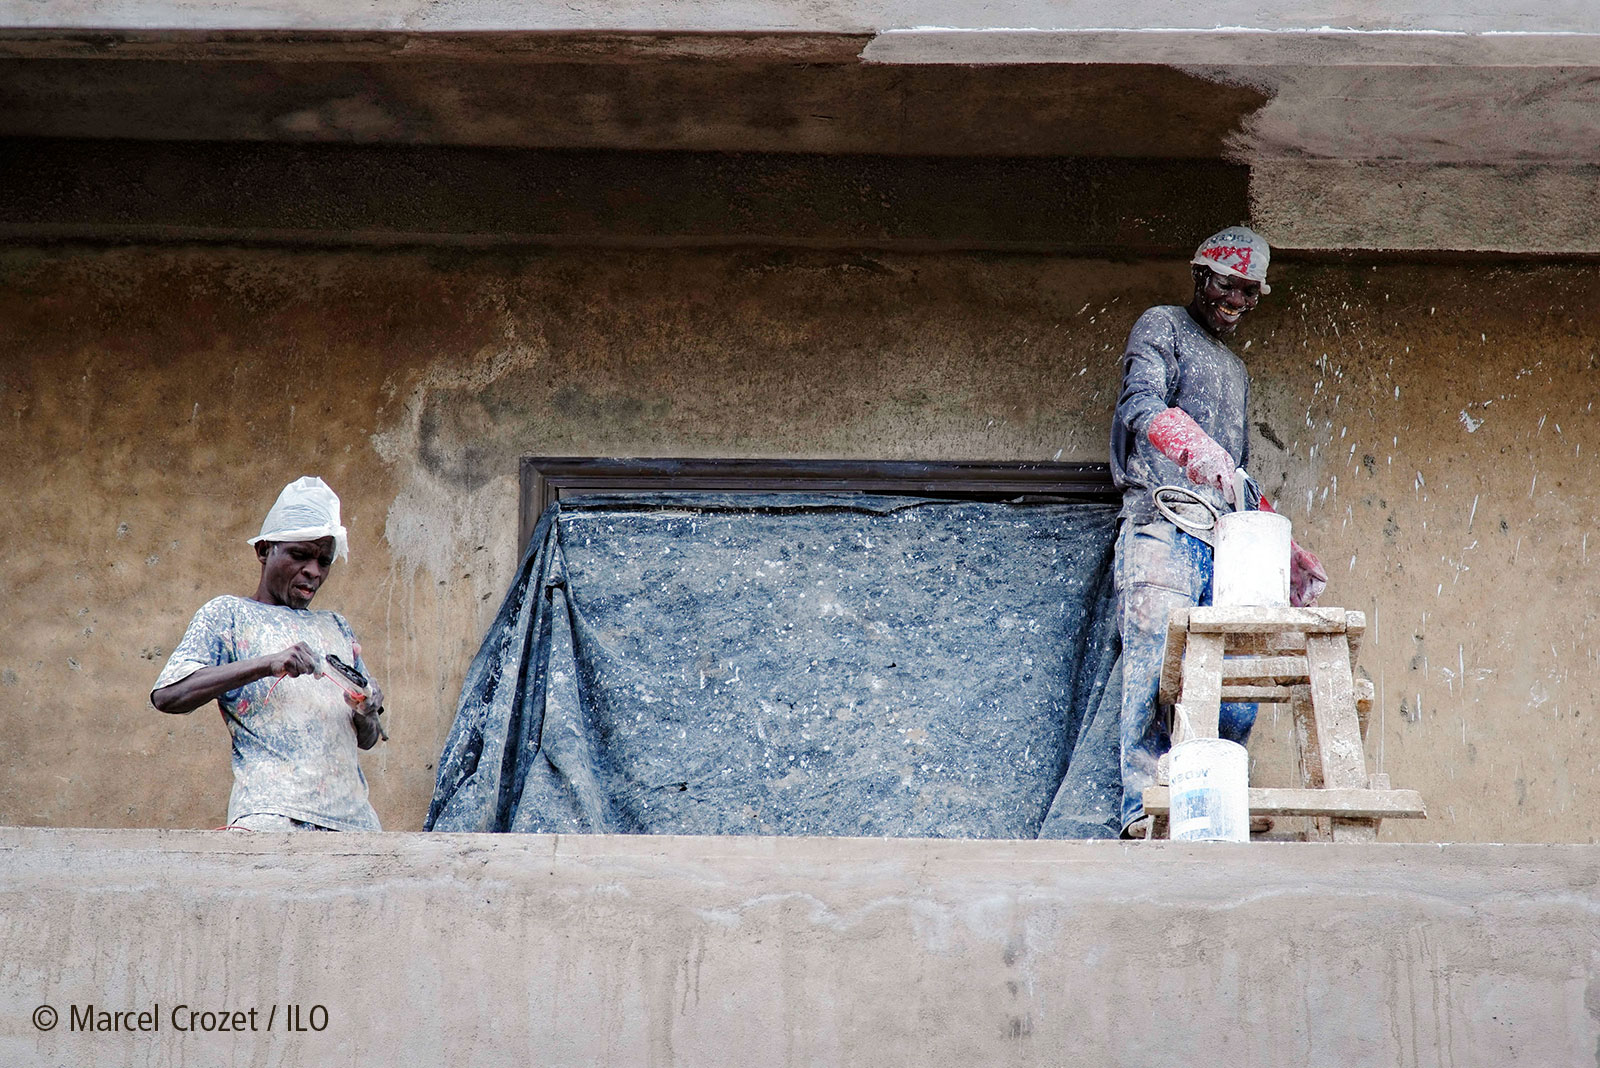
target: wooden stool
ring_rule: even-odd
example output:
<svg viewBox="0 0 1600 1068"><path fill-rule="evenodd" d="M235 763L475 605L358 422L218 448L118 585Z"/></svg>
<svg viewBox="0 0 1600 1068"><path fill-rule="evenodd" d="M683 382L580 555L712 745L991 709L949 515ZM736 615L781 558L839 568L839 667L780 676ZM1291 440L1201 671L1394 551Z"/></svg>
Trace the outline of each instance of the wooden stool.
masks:
<svg viewBox="0 0 1600 1068"><path fill-rule="evenodd" d="M1291 706L1302 782L1299 788L1249 789L1251 815L1314 816L1312 838L1339 842L1372 841L1383 818L1426 818L1425 806L1418 791L1390 789L1387 775L1368 775L1363 746L1373 697L1371 681L1354 679L1353 669L1365 623L1364 613L1342 609L1257 606L1196 607L1174 611L1168 623L1158 699L1163 706L1180 703L1185 714L1174 718L1173 744L1185 740L1185 720L1196 737L1217 737L1221 702L1287 703ZM1171 795L1162 774L1159 785L1145 790L1144 807L1164 837Z"/></svg>

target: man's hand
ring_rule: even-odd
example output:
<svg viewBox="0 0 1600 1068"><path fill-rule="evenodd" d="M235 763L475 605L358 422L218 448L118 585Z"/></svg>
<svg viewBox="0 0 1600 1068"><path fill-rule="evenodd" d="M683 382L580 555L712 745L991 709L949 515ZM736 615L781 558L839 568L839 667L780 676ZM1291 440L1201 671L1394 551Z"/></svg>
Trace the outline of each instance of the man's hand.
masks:
<svg viewBox="0 0 1600 1068"><path fill-rule="evenodd" d="M315 673L319 667L317 655L304 642L299 642L269 657L269 675L296 677Z"/></svg>
<svg viewBox="0 0 1600 1068"><path fill-rule="evenodd" d="M369 695L364 699L346 691L345 696L346 701L352 708L352 720L357 735L358 747L363 750L371 749L381 737L386 737L382 729L379 717L384 709L384 697L380 686L375 682L371 682Z"/></svg>
<svg viewBox="0 0 1600 1068"><path fill-rule="evenodd" d="M1298 607L1314 606L1328 584L1328 577L1318 558L1308 550L1291 541L1290 580L1290 600L1292 605Z"/></svg>
<svg viewBox="0 0 1600 1068"><path fill-rule="evenodd" d="M1186 475L1191 482L1216 489L1231 503L1235 503L1232 476L1237 465L1233 457L1200 427L1190 415L1180 408L1173 407L1156 414L1149 423L1147 433L1150 441L1165 455L1183 467Z"/></svg>

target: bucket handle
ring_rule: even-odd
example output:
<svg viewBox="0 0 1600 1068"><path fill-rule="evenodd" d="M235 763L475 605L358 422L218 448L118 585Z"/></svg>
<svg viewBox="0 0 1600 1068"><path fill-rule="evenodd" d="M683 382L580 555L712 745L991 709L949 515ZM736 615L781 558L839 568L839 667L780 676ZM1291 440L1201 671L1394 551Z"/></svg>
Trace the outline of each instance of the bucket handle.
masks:
<svg viewBox="0 0 1600 1068"><path fill-rule="evenodd" d="M1152 500L1159 513L1181 529L1194 533L1205 533L1214 529L1220 515L1213 505L1186 486L1172 485L1163 485L1152 491ZM1187 498L1188 502L1198 504L1210 514L1210 522L1204 524L1180 516L1163 497L1169 494Z"/></svg>

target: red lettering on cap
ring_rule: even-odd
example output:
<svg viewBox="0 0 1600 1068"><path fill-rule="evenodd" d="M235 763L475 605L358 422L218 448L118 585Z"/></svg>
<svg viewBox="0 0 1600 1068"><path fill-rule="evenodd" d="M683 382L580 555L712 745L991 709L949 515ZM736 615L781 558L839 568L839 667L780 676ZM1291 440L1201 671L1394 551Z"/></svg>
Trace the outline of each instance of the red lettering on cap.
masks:
<svg viewBox="0 0 1600 1068"><path fill-rule="evenodd" d="M1252 251L1251 247L1229 246L1219 245L1202 251L1200 256L1231 266L1228 260L1238 260L1238 270L1248 270L1252 257Z"/></svg>

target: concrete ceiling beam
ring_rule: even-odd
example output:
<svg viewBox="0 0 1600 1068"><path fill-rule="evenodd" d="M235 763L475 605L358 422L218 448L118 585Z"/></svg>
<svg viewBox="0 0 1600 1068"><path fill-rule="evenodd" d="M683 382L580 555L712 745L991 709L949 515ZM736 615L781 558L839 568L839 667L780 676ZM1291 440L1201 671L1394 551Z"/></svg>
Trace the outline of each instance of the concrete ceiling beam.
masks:
<svg viewBox="0 0 1600 1068"><path fill-rule="evenodd" d="M1584 253L1600 252L1600 7L1588 0L1422 0L1381 6L1359 0L1287 0L1264 12L1257 0L1135 0L1111 10L1100 0L616 0L597 2L485 0L266 0L228 4L197 0L0 0L0 137L210 141L982 158L1104 158L1220 161L1250 169L1250 214L1280 247Z"/></svg>

